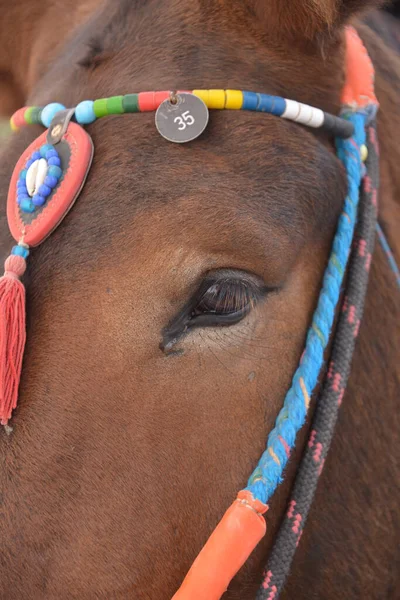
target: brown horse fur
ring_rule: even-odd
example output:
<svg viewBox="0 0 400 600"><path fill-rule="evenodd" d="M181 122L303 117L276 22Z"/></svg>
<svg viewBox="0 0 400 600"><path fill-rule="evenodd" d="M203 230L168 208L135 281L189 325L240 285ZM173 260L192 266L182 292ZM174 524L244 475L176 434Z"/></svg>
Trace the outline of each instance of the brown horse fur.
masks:
<svg viewBox="0 0 400 600"><path fill-rule="evenodd" d="M108 117L88 127L96 152L91 174L77 204L53 236L31 254L28 278L28 341L18 408L12 421L13 433L0 435L0 598L5 600L104 599L169 600L201 547L255 466L299 361L344 194L344 176L330 139L272 116L239 112L213 113L205 135L185 147L168 144L156 132L151 114ZM82 100L150 89L231 87L279 94L337 112L343 80L343 24L359 10L374 4L360 1L262 0L108 0L103 11L96 1L1 0L0 45L1 95L8 98L5 108L59 101L70 107ZM379 244L374 253L366 312L334 441L283 599L399 598L396 577L398 464L396 457L399 385L400 311L395 280ZM400 256L400 145L400 60L369 26L356 24L376 66L382 179L379 217L398 260ZM239 325L193 329L165 351L166 328L196 292L206 273L225 268L246 271L257 282L262 298ZM225 595L228 600L254 598L263 566L284 510L306 433L305 426L282 485L270 503L267 536ZM0 173L3 199L16 158L42 128L29 128L12 137L2 155ZM1 245L4 258L11 246L2 202Z"/></svg>

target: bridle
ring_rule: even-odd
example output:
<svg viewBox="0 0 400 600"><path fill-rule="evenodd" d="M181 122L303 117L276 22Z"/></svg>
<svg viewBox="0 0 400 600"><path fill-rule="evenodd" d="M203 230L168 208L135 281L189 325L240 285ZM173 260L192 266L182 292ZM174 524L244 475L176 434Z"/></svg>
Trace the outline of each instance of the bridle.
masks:
<svg viewBox="0 0 400 600"><path fill-rule="evenodd" d="M108 115L158 110L157 128L163 136L175 142L190 141L183 132L190 127L191 111L183 109L193 105L199 111L200 135L208 122L208 108L263 111L317 129L324 129L336 137L337 153L346 170L348 191L339 221L322 287L302 358L273 429L269 435L266 449L248 482L221 520L195 561L174 600L218 600L226 590L230 582L266 532L266 523L263 515L268 509L267 502L280 482L298 431L304 424L312 395L317 385L345 279L346 289L333 342L330 364L314 414L310 437L298 471L289 508L274 545L257 600L276 600L284 584L313 499L318 479L332 439L338 411L348 379L355 342L362 315L374 242L377 216L378 156L375 119L378 104L373 91L373 68L363 44L354 29L347 28L346 84L342 95L343 107L340 118L317 108L279 97L236 90L193 90L189 92L147 92L83 102L72 110L56 103L41 107L22 108L12 116L11 125L14 130L26 124L41 124L48 128L21 156L12 176L7 207L10 230L17 243L6 262L5 273L0 282L0 416L3 424L7 423L16 404L25 338L24 291L20 278L24 272L30 248L43 242L61 221L81 190L91 163L92 149L90 139L81 127ZM39 167L44 178L38 175Z"/></svg>

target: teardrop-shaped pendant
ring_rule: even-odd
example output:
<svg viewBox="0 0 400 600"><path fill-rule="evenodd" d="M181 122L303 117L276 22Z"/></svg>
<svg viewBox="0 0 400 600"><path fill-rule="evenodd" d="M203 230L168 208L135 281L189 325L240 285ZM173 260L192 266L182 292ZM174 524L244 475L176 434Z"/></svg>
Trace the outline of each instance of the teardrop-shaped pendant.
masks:
<svg viewBox="0 0 400 600"><path fill-rule="evenodd" d="M74 123L70 122L67 130L60 141L53 145L47 142L47 130L27 148L18 161L12 176L8 195L7 212L10 231L17 242L23 241L27 246L35 246L41 243L58 225L70 209L81 191L90 167L93 155L93 146L91 138L83 128Z"/></svg>

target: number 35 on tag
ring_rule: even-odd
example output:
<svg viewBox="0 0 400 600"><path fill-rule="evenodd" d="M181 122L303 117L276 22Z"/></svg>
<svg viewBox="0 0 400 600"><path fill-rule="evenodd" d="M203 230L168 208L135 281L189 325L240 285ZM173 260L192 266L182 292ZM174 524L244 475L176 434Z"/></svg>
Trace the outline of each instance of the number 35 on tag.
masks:
<svg viewBox="0 0 400 600"><path fill-rule="evenodd" d="M155 118L156 127L161 135L166 139L172 142L179 143L183 143L192 141L202 134L208 123L209 114L206 104L198 97L189 93L184 92L176 94L174 103L169 99L162 102L157 110Z"/></svg>

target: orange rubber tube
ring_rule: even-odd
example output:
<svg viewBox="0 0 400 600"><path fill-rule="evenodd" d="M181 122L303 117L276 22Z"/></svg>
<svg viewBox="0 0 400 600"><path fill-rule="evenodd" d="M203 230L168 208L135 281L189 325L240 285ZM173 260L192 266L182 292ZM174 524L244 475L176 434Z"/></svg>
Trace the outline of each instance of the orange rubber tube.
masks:
<svg viewBox="0 0 400 600"><path fill-rule="evenodd" d="M241 491L237 498L226 512L194 562L184 581L172 600L219 600L227 589L230 582L246 561L266 532L266 523L262 513L266 512L267 506L254 499L248 491Z"/></svg>
<svg viewBox="0 0 400 600"><path fill-rule="evenodd" d="M349 106L354 109L372 104L379 104L374 91L374 68L372 62L364 45L356 30L352 26L347 26L345 30L346 42L346 80L342 92L341 102L346 106Z"/></svg>

